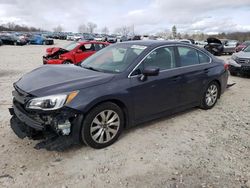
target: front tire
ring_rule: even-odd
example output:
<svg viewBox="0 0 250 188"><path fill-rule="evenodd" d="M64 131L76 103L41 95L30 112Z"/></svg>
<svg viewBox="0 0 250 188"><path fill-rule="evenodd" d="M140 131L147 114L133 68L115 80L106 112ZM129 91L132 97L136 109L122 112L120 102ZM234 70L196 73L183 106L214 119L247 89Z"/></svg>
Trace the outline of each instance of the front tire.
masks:
<svg viewBox="0 0 250 188"><path fill-rule="evenodd" d="M204 93L202 98L201 105L200 105L202 109L206 109L205 110L213 108L217 101L219 97L220 93L220 88L217 82L214 81L210 83L207 87Z"/></svg>
<svg viewBox="0 0 250 188"><path fill-rule="evenodd" d="M124 126L124 116L123 112L120 107L115 104L111 102L105 102L93 108L86 116L83 122L81 130L81 136L84 143L93 148L98 149L104 148L113 144L119 137L123 130Z"/></svg>
<svg viewBox="0 0 250 188"><path fill-rule="evenodd" d="M63 64L72 64L72 62L67 60L62 63Z"/></svg>

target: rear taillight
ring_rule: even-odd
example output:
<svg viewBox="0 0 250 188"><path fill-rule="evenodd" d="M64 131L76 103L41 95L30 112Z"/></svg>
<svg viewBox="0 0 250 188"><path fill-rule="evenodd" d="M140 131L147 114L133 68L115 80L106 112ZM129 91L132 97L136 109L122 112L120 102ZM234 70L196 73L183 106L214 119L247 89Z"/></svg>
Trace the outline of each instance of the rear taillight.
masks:
<svg viewBox="0 0 250 188"><path fill-rule="evenodd" d="M227 70L229 69L229 65L225 63L224 65L224 69Z"/></svg>

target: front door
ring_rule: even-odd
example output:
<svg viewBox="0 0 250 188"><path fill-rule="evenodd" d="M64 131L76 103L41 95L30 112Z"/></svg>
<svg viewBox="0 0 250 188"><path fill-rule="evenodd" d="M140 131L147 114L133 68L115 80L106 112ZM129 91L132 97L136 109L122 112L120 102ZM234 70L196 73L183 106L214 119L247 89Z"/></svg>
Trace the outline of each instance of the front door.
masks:
<svg viewBox="0 0 250 188"><path fill-rule="evenodd" d="M179 94L179 83L181 82L181 78L179 75L178 69L176 69L176 63L175 52L174 47L162 47L155 50L149 54L146 58L131 75L131 79L130 77L132 87L131 91L133 98L135 119L139 121L142 120L148 116L153 115L169 110L178 106ZM141 74L144 68L151 66L160 68L159 76L150 76L143 80L140 79L142 75Z"/></svg>

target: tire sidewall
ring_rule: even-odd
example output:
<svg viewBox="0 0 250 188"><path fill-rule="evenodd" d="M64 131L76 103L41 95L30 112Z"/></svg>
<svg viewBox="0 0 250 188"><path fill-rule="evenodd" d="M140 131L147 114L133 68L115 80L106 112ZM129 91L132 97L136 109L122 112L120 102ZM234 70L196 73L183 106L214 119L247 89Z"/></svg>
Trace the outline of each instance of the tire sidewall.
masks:
<svg viewBox="0 0 250 188"><path fill-rule="evenodd" d="M89 112L84 119L82 124L81 131L81 137L83 142L87 145L93 148L98 149L104 148L108 146L113 144L119 137L121 134L124 128L124 114L120 107L115 104L111 102L105 102L95 107L91 110ZM101 112L105 110L111 110L115 111L118 115L120 119L120 124L119 129L116 135L113 139L106 143L100 144L101 143L96 143L92 138L90 134L90 130L93 119Z"/></svg>

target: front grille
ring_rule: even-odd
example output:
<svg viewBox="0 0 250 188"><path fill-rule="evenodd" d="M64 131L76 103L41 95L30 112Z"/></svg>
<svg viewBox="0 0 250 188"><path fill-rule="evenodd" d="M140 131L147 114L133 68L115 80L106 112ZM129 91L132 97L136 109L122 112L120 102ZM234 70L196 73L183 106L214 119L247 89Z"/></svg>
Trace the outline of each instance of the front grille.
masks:
<svg viewBox="0 0 250 188"><path fill-rule="evenodd" d="M242 64L246 63L250 63L250 59L244 58L239 58L238 61L238 63Z"/></svg>

